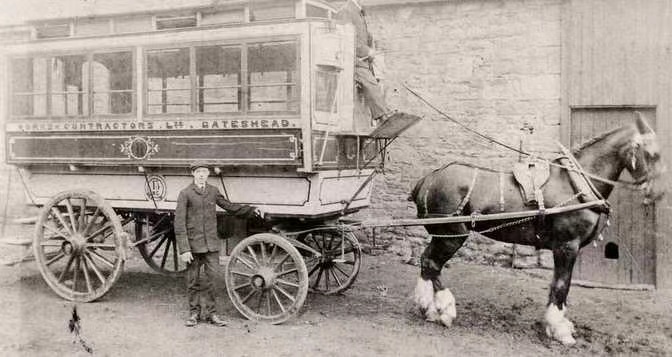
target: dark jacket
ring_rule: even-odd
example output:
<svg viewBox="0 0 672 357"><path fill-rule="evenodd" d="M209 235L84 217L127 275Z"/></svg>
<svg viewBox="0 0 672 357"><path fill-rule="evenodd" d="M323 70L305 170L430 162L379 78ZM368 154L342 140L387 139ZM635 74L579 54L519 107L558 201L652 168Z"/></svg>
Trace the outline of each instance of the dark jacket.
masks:
<svg viewBox="0 0 672 357"><path fill-rule="evenodd" d="M334 16L335 19L343 23L350 23L354 25L355 31L355 53L357 58L361 58L369 56L369 52L373 46L373 39L370 33L369 33L364 13L358 6L351 1L347 1L339 11ZM356 58L356 64L357 66L369 68L370 59L358 60Z"/></svg>
<svg viewBox="0 0 672 357"><path fill-rule="evenodd" d="M174 227L177 245L180 254L190 251L196 253L214 252L219 250L220 244L217 234L216 204L231 214L240 217L251 217L254 213L255 207L251 206L232 203L223 197L217 188L206 183L204 193L200 192L193 182L179 193L175 215Z"/></svg>

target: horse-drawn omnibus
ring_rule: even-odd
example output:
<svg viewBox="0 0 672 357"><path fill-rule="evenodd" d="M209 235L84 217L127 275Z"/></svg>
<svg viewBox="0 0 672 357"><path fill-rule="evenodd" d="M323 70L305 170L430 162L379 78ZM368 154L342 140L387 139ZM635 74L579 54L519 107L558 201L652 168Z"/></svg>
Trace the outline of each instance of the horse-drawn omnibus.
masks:
<svg viewBox="0 0 672 357"><path fill-rule="evenodd" d="M269 222L235 222L222 217L221 224L247 237L233 249L226 271L227 289L236 308L247 317L280 323L293 315L302 305L308 290L331 294L349 288L358 272L361 252L354 234L340 231L332 224L340 217L369 206L371 180L386 142L410 125L413 120L376 126L358 94L353 81L354 33L351 25L333 22L334 8L320 0L286 1L234 1L212 6L153 13L129 13L36 21L3 32L15 37L3 45L1 64L10 84L2 90L7 163L17 166L29 204L41 207L32 244L34 255L45 281L62 298L77 301L93 301L107 292L119 277L130 247L135 247L154 270L176 275L186 268L178 258L172 220L179 191L191 181L187 165L195 160L209 162L215 173L211 180L230 201L259 206L272 224L274 233L268 232Z"/></svg>

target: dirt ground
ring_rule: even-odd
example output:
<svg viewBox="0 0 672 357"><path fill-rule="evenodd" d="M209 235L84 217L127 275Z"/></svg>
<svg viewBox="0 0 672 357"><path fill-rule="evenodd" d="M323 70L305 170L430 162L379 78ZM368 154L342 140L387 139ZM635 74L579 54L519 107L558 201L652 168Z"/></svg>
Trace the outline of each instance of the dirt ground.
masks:
<svg viewBox="0 0 672 357"><path fill-rule="evenodd" d="M569 317L576 323L578 344L566 347L545 337L541 322L551 271L537 270L517 270L456 262L443 272L443 280L456 296L458 317L451 328L428 323L413 312L409 299L420 268L400 263L398 256L385 253L363 256L362 268L354 287L343 295L333 296L309 295L300 314L284 324L276 326L250 322L241 317L226 296L223 278L216 283L220 312L231 319L231 325L225 329L203 324L193 328L183 327L183 321L187 313L184 280L154 273L135 252L127 262L124 273L110 292L97 302L76 305L82 321L81 336L96 356L160 356L207 355L246 356L471 356L626 355L672 355L672 320L669 297L656 292L591 289L574 286L571 291ZM11 267L0 266L0 298L4 320L0 328L0 356L22 356L89 355L66 329L74 304L63 300L51 291L41 277L34 261ZM18 253L18 248L2 247L4 260Z"/></svg>

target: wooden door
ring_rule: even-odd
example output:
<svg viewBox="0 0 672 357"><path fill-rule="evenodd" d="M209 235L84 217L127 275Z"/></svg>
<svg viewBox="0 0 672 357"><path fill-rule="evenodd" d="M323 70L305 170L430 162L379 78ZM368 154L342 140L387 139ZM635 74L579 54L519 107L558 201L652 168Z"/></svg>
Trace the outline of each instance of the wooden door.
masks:
<svg viewBox="0 0 672 357"><path fill-rule="evenodd" d="M610 285L655 285L655 207L642 205L643 193L622 187L616 187L607 199L612 205L611 225L603 231L604 241L597 241L597 246L589 245L583 248L574 271L574 279L602 283ZM613 108L572 109L570 122L571 128L571 145L575 146L599 134L635 121L635 108ZM636 108L643 113L651 126L655 128L655 108ZM619 179L625 180L633 180L626 170Z"/></svg>

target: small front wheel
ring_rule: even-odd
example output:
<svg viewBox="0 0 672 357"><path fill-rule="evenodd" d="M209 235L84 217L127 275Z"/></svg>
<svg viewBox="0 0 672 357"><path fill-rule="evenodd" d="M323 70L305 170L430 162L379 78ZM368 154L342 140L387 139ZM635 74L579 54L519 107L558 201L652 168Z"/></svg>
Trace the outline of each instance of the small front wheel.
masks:
<svg viewBox="0 0 672 357"><path fill-rule="evenodd" d="M274 324L283 323L298 313L306 298L308 290L308 273L301 254L283 237L275 234L261 233L249 237L240 242L233 250L226 268L225 278L227 291L232 302L239 312L248 319L267 322Z"/></svg>
<svg viewBox="0 0 672 357"><path fill-rule="evenodd" d="M337 294L345 291L352 286L359 272L361 264L361 248L357 239L352 231L335 228L316 229L299 237L301 241L321 253L321 257L306 257L306 263L309 274L309 287L311 292L327 295Z"/></svg>

